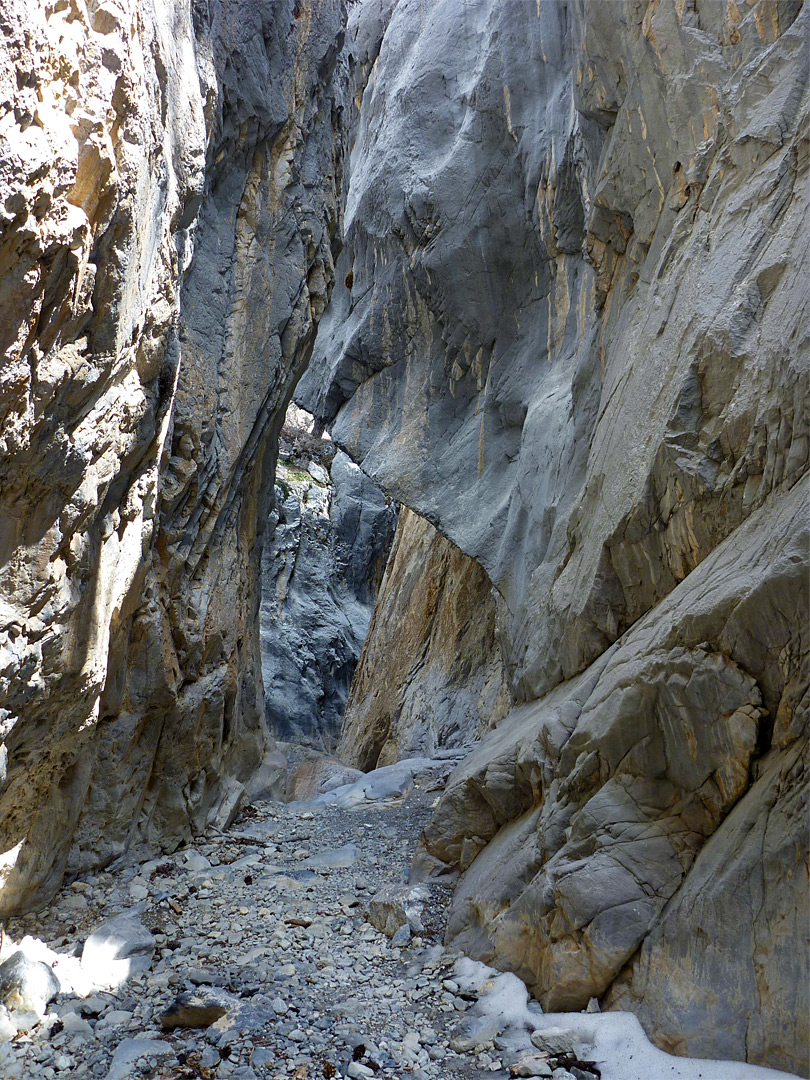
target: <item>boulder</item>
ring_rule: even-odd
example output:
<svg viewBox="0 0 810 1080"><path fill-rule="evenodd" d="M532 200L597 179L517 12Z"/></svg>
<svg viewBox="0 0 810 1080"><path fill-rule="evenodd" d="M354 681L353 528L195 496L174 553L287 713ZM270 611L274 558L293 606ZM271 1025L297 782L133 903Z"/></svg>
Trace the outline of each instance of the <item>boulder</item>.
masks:
<svg viewBox="0 0 810 1080"><path fill-rule="evenodd" d="M4 1006L10 1013L32 1014L38 1019L44 1016L48 1004L56 997L60 990L60 982L50 967L43 962L30 959L24 952L18 950L0 965L0 998Z"/></svg>

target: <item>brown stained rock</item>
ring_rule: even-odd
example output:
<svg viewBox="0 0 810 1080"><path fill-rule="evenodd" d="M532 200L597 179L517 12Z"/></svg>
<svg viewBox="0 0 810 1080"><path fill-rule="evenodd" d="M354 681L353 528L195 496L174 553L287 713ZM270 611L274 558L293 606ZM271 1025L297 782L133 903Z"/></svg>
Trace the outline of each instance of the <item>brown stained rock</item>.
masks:
<svg viewBox="0 0 810 1080"><path fill-rule="evenodd" d="M387 885L375 894L369 903L367 918L370 923L389 937L393 937L400 927L407 925L416 932L420 932L424 929L421 920L420 911L429 894L428 887L423 884L413 885L403 884Z"/></svg>
<svg viewBox="0 0 810 1080"><path fill-rule="evenodd" d="M208 1027L227 1013L228 1009L234 1007L235 999L221 992L207 990L180 994L161 1015L160 1020L163 1029Z"/></svg>
<svg viewBox="0 0 810 1080"><path fill-rule="evenodd" d="M324 792L355 781L362 776L361 772L346 765L335 759L314 752L305 756L295 765L290 767L287 783L286 796L287 801L308 801L315 798Z"/></svg>
<svg viewBox="0 0 810 1080"><path fill-rule="evenodd" d="M496 634L497 607L491 583L482 569L420 517L406 510L402 512L379 596L347 704L339 751L344 759L364 769L384 766L410 755L432 752L437 746L460 745L472 741L507 714L512 699Z"/></svg>

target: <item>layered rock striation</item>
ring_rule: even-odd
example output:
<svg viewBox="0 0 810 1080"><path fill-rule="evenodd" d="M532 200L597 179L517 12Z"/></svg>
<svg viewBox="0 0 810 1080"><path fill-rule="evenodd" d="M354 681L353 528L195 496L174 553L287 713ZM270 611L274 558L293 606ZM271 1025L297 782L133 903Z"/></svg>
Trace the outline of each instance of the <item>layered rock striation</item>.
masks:
<svg viewBox="0 0 810 1080"><path fill-rule="evenodd" d="M260 538L272 488L275 445L293 385L309 358L317 322L328 300L341 226L344 137L344 16L339 0L191 4L98 0L51 4L14 1L4 7L0 36L1 341L0 412L0 689L2 752L0 914L43 903L63 879L143 841L171 849L212 820L228 820L270 745L264 728L258 627Z"/></svg>
<svg viewBox="0 0 810 1080"><path fill-rule="evenodd" d="M744 1059L808 1074L808 1000L806 795L808 674L806 482L808 467L808 71L808 8L799 2L503 3L399 2L355 7L352 45L359 106L338 282L298 398L332 425L333 437L397 499L426 518L485 571L501 599L499 643L517 707L457 771L425 836L428 850L463 872L448 927L448 938L483 960L519 971L547 1007L581 1009L594 994L607 1006L633 1007L659 1044L687 1054Z"/></svg>

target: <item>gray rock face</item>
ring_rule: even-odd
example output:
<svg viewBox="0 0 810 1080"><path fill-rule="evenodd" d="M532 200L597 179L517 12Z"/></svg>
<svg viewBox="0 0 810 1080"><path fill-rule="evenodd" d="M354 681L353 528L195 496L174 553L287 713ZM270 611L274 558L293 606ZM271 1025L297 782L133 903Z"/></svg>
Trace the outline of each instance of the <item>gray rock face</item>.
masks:
<svg viewBox="0 0 810 1080"><path fill-rule="evenodd" d="M225 822L237 808L245 780L266 752L257 623L260 534L267 517L276 439L293 385L309 356L318 318L327 302L341 221L344 10L338 0L153 5L131 2L74 7L15 1L5 6L0 49L0 215L0 347L3 351L0 411L0 730L2 753L0 913L43 902L67 873L108 860L139 841L172 848L211 821Z"/></svg>
<svg viewBox="0 0 810 1080"><path fill-rule="evenodd" d="M313 462L310 473L287 465L282 459L278 472L277 504L270 517L270 539L262 556L262 668L265 691L265 715L270 732L279 739L331 752L336 748L349 689L368 628L396 522L396 506L345 454L338 452L319 483L312 474L323 467Z"/></svg>
<svg viewBox="0 0 810 1080"><path fill-rule="evenodd" d="M340 282L297 398L334 422L333 435L396 497L434 522L464 551L478 559L508 602L507 642L517 690L529 700L576 673L668 592L769 494L789 488L807 467L805 289L807 251L800 242L806 205L800 101L807 87L806 14L787 4L766 27L753 11L735 26L733 12L713 5L700 16L667 2L637 18L633 4L545 4L528 20L523 2L458 4L448 0L425 12L415 3L395 4L361 108L347 207L347 245L341 263L351 270L351 292Z"/></svg>
<svg viewBox="0 0 810 1080"><path fill-rule="evenodd" d="M583 1008L593 994L637 1009L655 1040L683 1052L743 1058L807 1073L808 950L787 948L805 910L800 771L807 759L807 536L800 501L808 466L808 120L808 5L653 3L408 2L355 7L353 52L361 88L338 284L297 397L331 423L334 438L397 499L423 515L484 568L503 600L500 640L518 707L459 770L426 835L429 851L465 870L451 916L450 938L476 955L524 974L546 1005ZM760 911L776 929L767 961Z"/></svg>

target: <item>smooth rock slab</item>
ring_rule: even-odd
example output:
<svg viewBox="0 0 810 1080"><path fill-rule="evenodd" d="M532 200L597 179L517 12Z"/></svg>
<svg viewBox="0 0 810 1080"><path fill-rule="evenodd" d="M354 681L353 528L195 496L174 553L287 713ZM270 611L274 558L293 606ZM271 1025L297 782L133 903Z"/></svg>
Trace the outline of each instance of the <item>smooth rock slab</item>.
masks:
<svg viewBox="0 0 810 1080"><path fill-rule="evenodd" d="M351 843L339 848L325 851L308 857L305 861L306 866L314 868L327 869L337 869L348 868L354 865L360 857L360 849L355 845Z"/></svg>
<svg viewBox="0 0 810 1080"><path fill-rule="evenodd" d="M131 975L149 969L156 944L154 936L144 927L139 917L141 909L126 911L104 922L90 936L85 943L82 953L82 965L98 985L121 981Z"/></svg>

